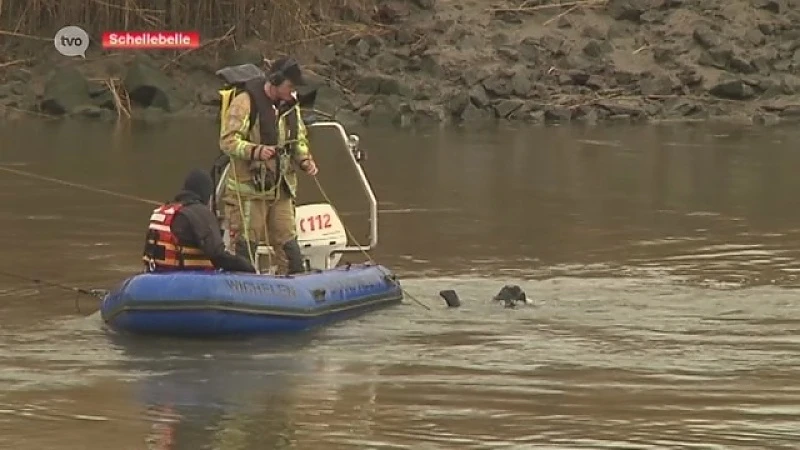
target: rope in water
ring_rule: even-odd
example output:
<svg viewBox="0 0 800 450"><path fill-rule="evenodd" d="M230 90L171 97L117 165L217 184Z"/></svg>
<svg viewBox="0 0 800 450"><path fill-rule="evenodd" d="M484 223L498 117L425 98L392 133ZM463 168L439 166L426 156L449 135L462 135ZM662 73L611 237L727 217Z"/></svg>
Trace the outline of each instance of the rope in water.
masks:
<svg viewBox="0 0 800 450"><path fill-rule="evenodd" d="M342 225L344 230L350 240L359 248L361 253L365 256L370 263L376 266L378 265L358 241L346 226ZM316 175L314 175L313 178L320 193L338 216L338 212ZM427 305L412 295L397 283L395 284L403 293L405 295L417 304L428 310L432 309ZM386 272L383 274L389 276Z"/></svg>
<svg viewBox="0 0 800 450"><path fill-rule="evenodd" d="M25 177L36 179L91 192L109 195L129 200L157 206L163 203L157 201L82 184L45 176L22 170L0 165L0 171L3 171ZM349 239L357 246L361 249L361 252L371 264L377 265L373 258L363 248L347 227L343 223L343 227ZM328 204L339 214L316 175L313 178L320 193ZM417 304L431 311L430 307L412 295L398 284L398 286L405 295ZM56 283L50 283L51 286L65 288L77 292L90 295L95 295L92 290L76 290L79 288L74 288ZM48 284L43 280L24 277L20 276L15 277L21 278L43 284ZM255 258L248 244L248 251L250 254L250 258L255 264ZM243 211L243 203L239 197L240 211ZM245 231L250 227L244 225Z"/></svg>
<svg viewBox="0 0 800 450"><path fill-rule="evenodd" d="M76 293L75 304L76 310L80 313L79 295L83 294L89 296L102 300L103 298L108 292L107 290L99 289L88 289L71 286L64 284L50 281L39 278L30 277L5 271L0 271L0 275L7 277L29 282Z"/></svg>
<svg viewBox="0 0 800 450"><path fill-rule="evenodd" d="M15 169L5 166L0 166L0 171L11 173L26 177L37 179L92 192L99 193L157 206L163 203L157 201L100 188L93 187L79 183L75 183L59 179L36 174L31 172Z"/></svg>
<svg viewBox="0 0 800 450"><path fill-rule="evenodd" d="M4 271L0 271L0 275L21 280L56 288L96 297L101 297L107 293L108 291L100 289L86 289L67 285L42 279L40 278L29 277Z"/></svg>
<svg viewBox="0 0 800 450"><path fill-rule="evenodd" d="M91 192L104 194L155 206L161 206L163 202L131 195L110 190L50 177L45 176L22 170L11 168L7 166L0 165L0 171L3 171L21 176L42 180ZM407 213L417 211L424 211L426 210L398 209L383 209L378 212L385 214L390 214ZM348 216L362 214L359 212L344 212L340 216ZM452 211L449 209L435 209L427 211L442 212Z"/></svg>

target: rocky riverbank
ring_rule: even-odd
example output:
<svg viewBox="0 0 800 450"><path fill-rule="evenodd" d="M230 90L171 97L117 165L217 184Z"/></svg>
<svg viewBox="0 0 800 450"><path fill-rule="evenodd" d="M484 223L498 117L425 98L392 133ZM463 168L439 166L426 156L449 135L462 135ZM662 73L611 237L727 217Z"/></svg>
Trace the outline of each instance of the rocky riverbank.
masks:
<svg viewBox="0 0 800 450"><path fill-rule="evenodd" d="M518 120L541 123L555 122L646 121L707 119L716 117L770 124L800 116L800 0L623 0L564 2L559 6L544 0L509 3L455 0L383 0L371 14L352 14L351 21L371 24L369 34L319 46L312 54L301 55L318 91L317 108L349 121L404 125ZM82 116L117 118L118 93L128 92L134 117L161 117L165 114L215 114L218 84L213 72L224 65L260 61L259 51L243 49L213 61L190 55L178 60L152 55L96 56L85 61L56 58L32 66L21 63L0 68L6 83L0 89L0 106L8 117L32 111L48 115L78 114ZM119 79L118 84L101 81L111 78Z"/></svg>

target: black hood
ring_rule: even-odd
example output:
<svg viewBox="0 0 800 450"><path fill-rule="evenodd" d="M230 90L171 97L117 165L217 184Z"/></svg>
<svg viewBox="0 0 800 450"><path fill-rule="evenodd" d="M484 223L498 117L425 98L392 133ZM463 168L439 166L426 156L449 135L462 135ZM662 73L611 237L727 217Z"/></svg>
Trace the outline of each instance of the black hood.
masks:
<svg viewBox="0 0 800 450"><path fill-rule="evenodd" d="M185 202L197 201L207 206L214 191L214 185L210 175L206 170L194 169L186 176L182 190L175 198L176 201Z"/></svg>

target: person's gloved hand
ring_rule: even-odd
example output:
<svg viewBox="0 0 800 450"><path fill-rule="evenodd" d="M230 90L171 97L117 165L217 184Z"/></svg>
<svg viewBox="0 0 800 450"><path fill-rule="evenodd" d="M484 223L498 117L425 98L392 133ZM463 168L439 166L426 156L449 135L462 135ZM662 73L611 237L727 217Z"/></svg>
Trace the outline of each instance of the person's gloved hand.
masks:
<svg viewBox="0 0 800 450"><path fill-rule="evenodd" d="M273 146L260 145L256 147L254 154L254 159L262 161L267 161L275 156L276 152L276 148Z"/></svg>
<svg viewBox="0 0 800 450"><path fill-rule="evenodd" d="M303 169L308 175L313 176L317 175L318 171L318 169L315 163L312 159L305 159L300 165L301 169Z"/></svg>

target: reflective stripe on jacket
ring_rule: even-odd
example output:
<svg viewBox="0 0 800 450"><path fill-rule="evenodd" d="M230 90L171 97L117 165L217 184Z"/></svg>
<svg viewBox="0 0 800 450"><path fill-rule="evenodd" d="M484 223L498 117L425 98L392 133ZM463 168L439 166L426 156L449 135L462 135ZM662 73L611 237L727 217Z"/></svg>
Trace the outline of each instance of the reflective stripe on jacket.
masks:
<svg viewBox="0 0 800 450"><path fill-rule="evenodd" d="M298 102L277 110L263 92L263 83L260 88L252 87L235 95L227 111L227 120L224 120L220 134L220 150L231 157L232 168L228 172L225 182L226 192L239 192L245 198L275 199L280 191L277 187L283 184L292 198L296 195L297 183L296 168L304 161L311 158L306 127L303 122ZM253 160L254 149L258 144L273 145L282 150L279 155L267 162ZM263 169L268 170L272 178L264 190L258 182L263 182ZM257 123L250 125L250 109L259 107Z"/></svg>
<svg viewBox="0 0 800 450"><path fill-rule="evenodd" d="M215 268L212 262L201 249L192 246L180 245L179 240L170 227L174 219L183 206L179 203L168 203L155 209L151 214L143 256L143 260L148 271L195 270L214 270Z"/></svg>

